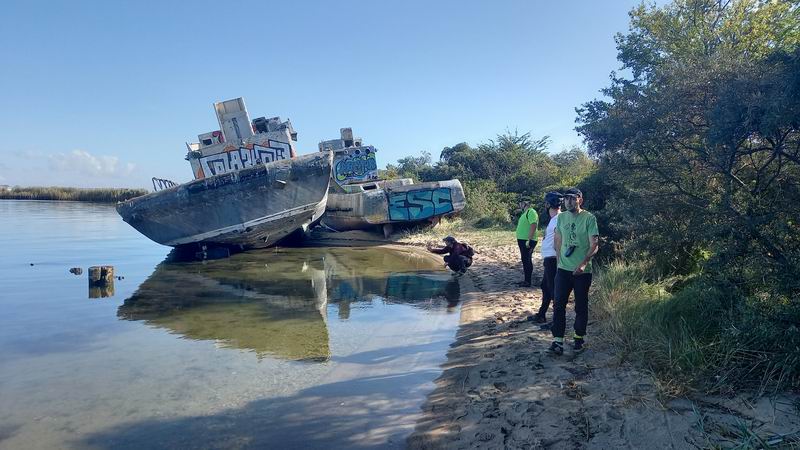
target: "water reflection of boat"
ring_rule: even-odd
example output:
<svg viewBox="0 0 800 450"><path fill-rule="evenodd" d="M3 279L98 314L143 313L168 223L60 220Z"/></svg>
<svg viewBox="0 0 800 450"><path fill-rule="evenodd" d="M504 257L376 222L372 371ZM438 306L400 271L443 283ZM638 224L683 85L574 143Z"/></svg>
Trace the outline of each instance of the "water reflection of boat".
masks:
<svg viewBox="0 0 800 450"><path fill-rule="evenodd" d="M427 309L456 306L460 298L460 289L459 280L454 278L447 272L442 270L438 258L434 258L429 255L403 251L399 249L383 247L379 249L359 248L332 248L325 253L324 264L327 280L329 302L338 304L340 318L348 318L350 304L355 302L370 301L377 297L388 303L401 303Z"/></svg>
<svg viewBox="0 0 800 450"><path fill-rule="evenodd" d="M337 304L340 319L348 319L350 303L370 301L379 298L386 303L402 303L425 309L452 307L459 301L459 282L442 270L437 258L385 247L381 248L310 248L285 250L281 252L252 252L240 253L226 259L202 262L177 262L170 259L161 263L144 283L118 308L118 317L127 320L136 320L196 340L212 340L225 347L250 350L261 356L270 355L292 360L324 361L331 356L326 318L328 302Z"/></svg>
<svg viewBox="0 0 800 450"><path fill-rule="evenodd" d="M294 261L283 263L279 261L264 267L264 261L241 254L236 257L207 264L163 262L154 272L118 310L118 317L128 320L141 320L152 326L164 328L188 338L199 340L213 340L225 347L252 350L260 357L268 354L291 360L327 360L330 356L328 335L325 321L326 289L324 271L302 262ZM287 275L275 277L275 272Z"/></svg>

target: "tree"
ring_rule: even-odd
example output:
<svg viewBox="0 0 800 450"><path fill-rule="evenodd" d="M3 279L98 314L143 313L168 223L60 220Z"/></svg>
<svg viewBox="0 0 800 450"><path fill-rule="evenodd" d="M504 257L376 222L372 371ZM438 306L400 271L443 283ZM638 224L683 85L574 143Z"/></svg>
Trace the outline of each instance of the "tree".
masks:
<svg viewBox="0 0 800 450"><path fill-rule="evenodd" d="M431 169L431 157L430 153L426 151L422 151L420 156L409 156L398 159L398 165L387 164L387 174L395 174L400 178L411 178L417 181L421 180L421 174Z"/></svg>
<svg viewBox="0 0 800 450"><path fill-rule="evenodd" d="M604 90L607 99L590 101L578 109L579 132L584 136L591 154L599 158L609 176L625 188L630 205L639 217L630 217L628 233L649 236L653 252L672 251L664 246L671 227L686 227L678 256L711 254L707 267L727 271L728 279L738 286L755 286L743 280L770 279L770 287L791 298L797 294L800 275L800 209L777 206L774 199L783 199L785 207L800 200L800 20L798 1L737 1L681 0L662 8L642 6L631 12L631 31L617 37L618 57L630 78L613 75L611 86Z"/></svg>
<svg viewBox="0 0 800 450"><path fill-rule="evenodd" d="M566 186L575 186L591 174L595 170L596 166L595 162L590 159L587 153L577 146L574 146L570 148L562 151L551 156L553 162L558 169L559 184Z"/></svg>

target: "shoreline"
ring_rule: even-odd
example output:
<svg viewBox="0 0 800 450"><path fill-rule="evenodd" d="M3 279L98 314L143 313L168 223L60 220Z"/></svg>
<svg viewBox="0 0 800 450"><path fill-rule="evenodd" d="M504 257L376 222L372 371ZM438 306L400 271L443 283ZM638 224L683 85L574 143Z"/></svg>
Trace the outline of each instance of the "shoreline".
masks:
<svg viewBox="0 0 800 450"><path fill-rule="evenodd" d="M731 398L705 396L665 399L660 397L657 383L651 375L623 362L603 341L598 324L590 317L586 351L577 356L572 354L568 337L564 356L554 357L544 353L552 339L549 333L525 318L539 307L541 299L539 288L519 288L515 286L521 277L516 246L476 247L475 263L467 272L475 289L463 296L460 325L434 389L423 406L423 415L405 444L412 449L513 448L675 448L723 446L742 423L757 430L758 435L775 436L788 435L800 429L797 398L786 395L772 398L741 395ZM541 256L536 252L534 259L534 281L541 279ZM568 335L575 314L568 308Z"/></svg>

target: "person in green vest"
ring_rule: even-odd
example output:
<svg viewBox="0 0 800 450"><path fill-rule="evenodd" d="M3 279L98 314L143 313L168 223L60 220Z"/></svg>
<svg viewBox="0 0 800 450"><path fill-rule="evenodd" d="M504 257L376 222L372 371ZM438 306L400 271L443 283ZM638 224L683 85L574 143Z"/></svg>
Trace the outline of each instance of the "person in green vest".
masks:
<svg viewBox="0 0 800 450"><path fill-rule="evenodd" d="M597 221L594 215L582 209L583 199L582 192L576 188L571 188L564 194L564 205L567 210L559 215L554 237L557 262L557 268L555 279L553 324L551 329L554 340L548 350L549 354L562 355L566 323L566 307L570 294L574 291L576 317L574 322L573 351L577 353L583 351L588 320L588 294L592 279L592 259L597 252L599 236Z"/></svg>
<svg viewBox="0 0 800 450"><path fill-rule="evenodd" d="M536 232L539 219L536 210L532 207L529 199L523 199L519 205L521 212L517 225L516 231L516 235L523 267L524 280L518 285L524 287L530 287L533 269L532 258L532 254L537 242L536 237Z"/></svg>

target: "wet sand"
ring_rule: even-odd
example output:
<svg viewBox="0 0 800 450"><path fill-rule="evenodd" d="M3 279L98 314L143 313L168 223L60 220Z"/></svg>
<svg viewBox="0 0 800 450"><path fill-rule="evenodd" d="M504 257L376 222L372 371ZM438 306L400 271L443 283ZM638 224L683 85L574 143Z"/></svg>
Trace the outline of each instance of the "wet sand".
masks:
<svg viewBox="0 0 800 450"><path fill-rule="evenodd" d="M443 372L423 408L423 416L406 442L411 449L590 448L704 448L725 443L743 422L765 437L791 433L800 430L797 397L755 398L744 395L732 398L702 397L683 399L659 400L653 377L619 361L614 352L597 337L598 328L590 316L586 352L573 356L568 337L563 356L553 357L544 352L552 340L550 331L541 331L538 325L526 320L526 316L538 309L541 300L539 288L520 288L515 285L522 279L517 246L488 248L477 248L476 262L468 273L476 289L464 296L459 333L449 352ZM541 276L541 260L538 252L534 261L536 286ZM574 314L568 309L567 332L569 337Z"/></svg>

